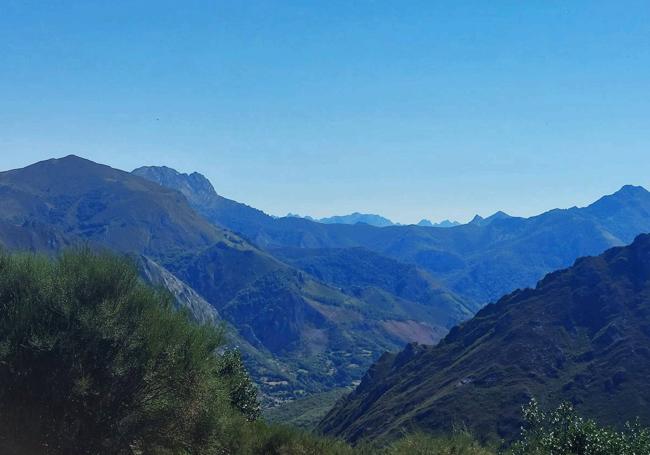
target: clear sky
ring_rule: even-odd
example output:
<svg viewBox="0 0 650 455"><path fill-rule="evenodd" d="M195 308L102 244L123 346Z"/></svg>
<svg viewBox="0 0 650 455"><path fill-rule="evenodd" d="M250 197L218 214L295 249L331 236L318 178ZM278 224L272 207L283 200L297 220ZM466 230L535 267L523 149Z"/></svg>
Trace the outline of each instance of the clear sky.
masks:
<svg viewBox="0 0 650 455"><path fill-rule="evenodd" d="M515 215L531 215L551 208L585 204L628 183L650 186L650 3L644 1L484 1L374 1L366 0L278 1L60 1L0 0L0 169L20 167L41 159L76 154L126 170L142 165L164 164L185 172L197 170L209 177L219 193L281 216L289 212L321 216L358 211L380 213L398 222L416 222L421 218L467 220L476 213L487 215L500 209Z"/></svg>

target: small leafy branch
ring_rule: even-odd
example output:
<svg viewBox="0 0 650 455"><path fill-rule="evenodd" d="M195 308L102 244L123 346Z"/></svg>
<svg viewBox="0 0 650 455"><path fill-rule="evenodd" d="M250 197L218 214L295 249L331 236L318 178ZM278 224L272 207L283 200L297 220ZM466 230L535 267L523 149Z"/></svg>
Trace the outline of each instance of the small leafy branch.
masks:
<svg viewBox="0 0 650 455"><path fill-rule="evenodd" d="M522 429L521 438L513 447L512 455L643 455L650 454L650 431L640 426L638 422L632 423L627 423L622 431L600 426L593 420L580 417L570 403L563 403L554 410L545 413L534 398L523 410L525 424Z"/></svg>

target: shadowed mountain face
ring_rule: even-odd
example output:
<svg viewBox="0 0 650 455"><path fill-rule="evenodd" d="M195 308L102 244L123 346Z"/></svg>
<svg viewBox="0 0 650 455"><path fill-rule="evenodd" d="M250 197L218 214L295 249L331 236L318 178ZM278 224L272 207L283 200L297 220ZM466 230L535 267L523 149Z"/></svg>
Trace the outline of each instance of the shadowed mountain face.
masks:
<svg viewBox="0 0 650 455"><path fill-rule="evenodd" d="M145 278L170 290L181 305L188 308L198 321L225 320L229 325L234 342L242 348L252 372L265 394L274 400L351 384L361 377L366 368L385 350L400 349L408 340L436 341L447 331L437 323L435 312L420 311L417 321L409 308L414 304L388 292L343 293L284 263L235 234L207 221L188 204L186 193L195 201L220 203L209 183L196 174L184 180L180 192L131 174L70 155L64 159L50 160L21 169L0 173L0 244L14 250L28 250L55 253L62 247L82 244L109 249L136 257Z"/></svg>
<svg viewBox="0 0 650 455"><path fill-rule="evenodd" d="M273 218L257 210L217 195L214 191L193 191L189 183L198 177L179 174L169 169L152 167L135 170L137 174L162 184L183 190L193 207L213 223L236 231L265 249L286 248L302 248L319 249L360 247L405 263L413 264L429 273L448 289L473 303L474 309L518 288L531 286L548 272L568 266L578 257L600 253L613 246L620 246L631 242L638 234L650 232L650 193L640 187L626 186L613 195L606 196L588 207L553 210L531 218L512 217L500 211L487 218L477 218L469 224L442 229L419 226L391 226L379 228L364 224L348 225L319 223L300 218ZM175 174L174 179L167 178L170 171Z"/></svg>
<svg viewBox="0 0 650 455"><path fill-rule="evenodd" d="M440 344L434 347L410 345L399 354L386 354L371 368L358 388L332 410L319 426L324 432L354 441L364 438L392 438L407 430L416 429L435 433L450 430L453 425L463 424L484 438L512 438L520 426L520 407L534 397L550 407L565 399L575 403L579 412L605 424L620 425L639 416L643 425L650 425L650 347L650 235L641 235L631 246L612 249L600 256L578 259L572 268L549 274L533 289L518 291L484 308L471 320L452 330Z"/></svg>

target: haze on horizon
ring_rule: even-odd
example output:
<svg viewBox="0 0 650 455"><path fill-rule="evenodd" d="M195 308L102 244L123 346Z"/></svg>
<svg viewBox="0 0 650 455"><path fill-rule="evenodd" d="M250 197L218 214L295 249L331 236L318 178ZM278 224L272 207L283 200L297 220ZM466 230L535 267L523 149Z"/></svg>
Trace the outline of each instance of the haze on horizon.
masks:
<svg viewBox="0 0 650 455"><path fill-rule="evenodd" d="M486 216L500 209L517 216L530 216L552 208L585 205L628 184L648 186L650 162L650 8L642 1L510 2L388 2L371 0L354 2L182 2L61 2L3 1L0 31L0 170L22 167L40 160L74 154L127 171L143 165L166 165L183 172L198 171L210 179L220 194L280 216L290 212L319 217L355 212L376 213L402 223L450 218L466 222L476 213Z"/></svg>

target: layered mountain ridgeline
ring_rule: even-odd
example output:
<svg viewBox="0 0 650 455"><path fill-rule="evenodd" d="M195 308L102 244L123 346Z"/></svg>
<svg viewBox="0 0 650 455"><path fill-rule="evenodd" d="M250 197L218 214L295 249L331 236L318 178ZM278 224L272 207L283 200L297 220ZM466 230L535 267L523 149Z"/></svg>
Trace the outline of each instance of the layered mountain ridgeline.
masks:
<svg viewBox="0 0 650 455"><path fill-rule="evenodd" d="M419 226L390 226L379 228L364 224L349 225L319 223L300 218L274 218L260 211L218 195L203 177L200 185L192 184L199 177L180 174L170 169L153 167L136 170L139 175L183 191L194 208L215 224L232 229L264 249L285 248L350 248L359 247L423 268L449 289L480 306L518 288L531 286L548 272L569 266L577 257L599 254L608 248L629 243L640 233L650 232L650 193L641 187L625 186L619 191L583 208L558 209L530 218L518 218L499 212L488 218L477 217L472 223L444 229Z"/></svg>
<svg viewBox="0 0 650 455"><path fill-rule="evenodd" d="M375 308L386 307L393 314L401 314L401 321L412 320L407 323L397 321L386 324L395 333L404 332L399 338L410 337L415 341L432 343L437 341L444 330L471 316L477 308L447 290L427 273L412 266L362 248L317 250L294 248L269 248L269 252L283 261L306 272L321 281L335 286L351 296L372 302ZM270 223L281 222L285 219L275 219L255 209L226 199L218 195L208 180L196 173L183 174L166 167L141 167L132 173L179 191L185 195L192 206L219 227L226 224L228 228L235 229L263 220ZM204 281L195 283L197 287L205 286ZM433 331L423 326L422 322L432 327ZM223 222L237 218L238 222Z"/></svg>
<svg viewBox="0 0 650 455"><path fill-rule="evenodd" d="M650 303L650 235L640 235L631 246L610 249L601 256L581 258L571 268L549 274L535 288L517 291L484 308L471 320L454 329L435 348L411 344L399 354L385 354L369 371L358 388L334 408L318 426L323 432L355 441L362 439L391 439L405 432L416 431L443 433L461 424L485 439L512 438L518 433L521 422L520 408L534 396L545 406L553 406L564 400L574 403L580 413L604 424L619 426L638 417L643 425L650 423Z"/></svg>
<svg viewBox="0 0 650 455"><path fill-rule="evenodd" d="M349 385L360 378L365 370L383 351L398 349L411 340L436 341L445 331L427 311L419 311L423 319L414 319L413 303L386 292L349 295L318 281L308 274L283 263L235 234L207 221L190 207L184 195L137 176L70 155L62 159L45 161L22 169L0 173L0 243L9 249L55 252L67 246L87 244L94 248L105 248L135 257L140 264L143 276L153 283L164 286L175 295L180 305L187 307L197 320L205 322L225 320L230 328L233 341L244 351L253 375L268 399L274 401ZM195 197L200 184L206 182L197 177L192 183ZM415 335L399 327L413 327ZM205 191L212 189L208 182Z"/></svg>
<svg viewBox="0 0 650 455"><path fill-rule="evenodd" d="M493 214L485 218L484 218L477 214L470 222L469 224L481 226L484 226L489 224L496 220L500 220L507 219L512 217L506 213L502 211L498 211Z"/></svg>
<svg viewBox="0 0 650 455"><path fill-rule="evenodd" d="M399 223L395 223L389 219L377 214L368 214L356 212L347 215L343 215L327 217L318 219L310 216L306 216L302 217L297 214L290 213L285 216L292 217L303 218L312 221L328 224L355 224L362 223L377 227L396 226L402 225ZM461 225L459 222L446 219L438 223L434 223L427 219L422 219L416 224L417 226L446 228ZM134 170L134 173L151 171L148 167Z"/></svg>
<svg viewBox="0 0 650 455"><path fill-rule="evenodd" d="M285 216L288 218L302 218L311 221L326 224L347 224L352 225L361 223L377 227L383 227L397 225L389 219L379 215L355 212L347 215L337 215L329 217L320 218L316 218L309 216L302 216L293 213L289 213ZM133 172L137 172L140 170L136 170Z"/></svg>

